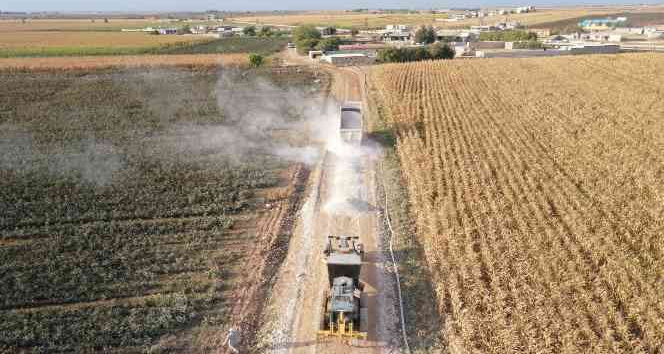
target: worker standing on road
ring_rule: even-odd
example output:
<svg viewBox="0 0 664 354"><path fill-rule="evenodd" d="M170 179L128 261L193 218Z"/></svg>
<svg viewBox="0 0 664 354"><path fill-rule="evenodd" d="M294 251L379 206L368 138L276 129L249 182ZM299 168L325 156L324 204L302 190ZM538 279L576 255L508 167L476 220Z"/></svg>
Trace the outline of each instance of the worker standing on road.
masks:
<svg viewBox="0 0 664 354"><path fill-rule="evenodd" d="M235 329L237 328L231 327L233 328L230 328L226 339L223 344L227 343L229 348L230 349L232 353L239 353L238 347L240 342L240 335L239 330Z"/></svg>

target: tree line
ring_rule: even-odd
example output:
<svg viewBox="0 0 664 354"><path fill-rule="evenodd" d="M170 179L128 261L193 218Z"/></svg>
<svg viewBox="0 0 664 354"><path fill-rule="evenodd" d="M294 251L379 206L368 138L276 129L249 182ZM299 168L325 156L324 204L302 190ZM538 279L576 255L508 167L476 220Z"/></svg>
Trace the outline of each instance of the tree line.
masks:
<svg viewBox="0 0 664 354"><path fill-rule="evenodd" d="M518 42L537 41L537 35L536 33L523 30L508 30L506 31L484 32L480 33L479 40L482 41L495 41Z"/></svg>
<svg viewBox="0 0 664 354"><path fill-rule="evenodd" d="M455 55L455 50L447 44L441 43L435 43L427 46L415 47L389 48L381 50L378 53L377 61L384 63L396 63L427 60L446 59L452 59Z"/></svg>
<svg viewBox="0 0 664 354"><path fill-rule="evenodd" d="M304 54L311 50L332 51L338 50L342 41L339 37L331 36L336 34L336 29L333 27L324 28L323 33L311 25L302 25L293 30L293 39L299 53ZM332 37L323 38L323 34L329 35Z"/></svg>

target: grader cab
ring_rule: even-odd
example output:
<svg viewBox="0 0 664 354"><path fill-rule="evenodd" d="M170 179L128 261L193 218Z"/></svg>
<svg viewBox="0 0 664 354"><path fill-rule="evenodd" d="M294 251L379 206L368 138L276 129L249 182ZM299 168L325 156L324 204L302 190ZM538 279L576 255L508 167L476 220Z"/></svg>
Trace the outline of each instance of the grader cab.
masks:
<svg viewBox="0 0 664 354"><path fill-rule="evenodd" d="M359 279L364 252L362 245L359 241L359 237L341 236L329 236L325 251L328 274L329 288L326 292L323 305L319 333L319 337L337 337L366 339L368 323L368 313L366 301L366 295L363 291L364 285Z"/></svg>

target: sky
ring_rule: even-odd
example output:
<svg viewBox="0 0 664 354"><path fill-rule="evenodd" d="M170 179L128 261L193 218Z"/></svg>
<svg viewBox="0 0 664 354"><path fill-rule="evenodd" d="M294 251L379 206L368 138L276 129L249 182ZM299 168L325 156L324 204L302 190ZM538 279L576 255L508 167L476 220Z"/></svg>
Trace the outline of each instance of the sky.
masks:
<svg viewBox="0 0 664 354"><path fill-rule="evenodd" d="M512 5L518 6L529 5L563 5L578 4L582 1L585 4L617 4L626 2L620 0L523 0L523 2L506 0L465 0L461 1L441 0L338 0L328 1L294 0L199 0L192 1L174 0L13 0L1 0L0 5L0 11L129 11L202 11L210 9L233 11L284 10L302 10L372 8L405 8L422 9L460 7L470 7ZM637 3L655 3L659 1L642 0Z"/></svg>

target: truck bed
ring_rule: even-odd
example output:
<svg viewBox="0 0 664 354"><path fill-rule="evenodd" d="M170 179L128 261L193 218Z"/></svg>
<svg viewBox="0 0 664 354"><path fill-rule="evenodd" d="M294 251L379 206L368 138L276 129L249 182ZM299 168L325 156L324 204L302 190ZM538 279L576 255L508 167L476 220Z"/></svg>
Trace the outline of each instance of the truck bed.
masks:
<svg viewBox="0 0 664 354"><path fill-rule="evenodd" d="M346 102L341 106L340 113L340 135L343 141L347 143L354 143L358 144L361 143L362 137L362 124L363 126L362 106L362 102Z"/></svg>

